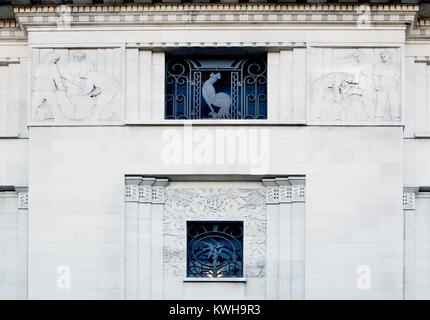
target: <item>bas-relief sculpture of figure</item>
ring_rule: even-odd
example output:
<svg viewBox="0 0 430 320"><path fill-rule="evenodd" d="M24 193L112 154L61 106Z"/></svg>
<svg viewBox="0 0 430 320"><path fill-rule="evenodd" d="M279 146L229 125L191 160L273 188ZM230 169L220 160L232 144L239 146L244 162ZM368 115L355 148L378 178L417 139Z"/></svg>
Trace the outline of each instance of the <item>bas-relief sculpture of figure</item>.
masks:
<svg viewBox="0 0 430 320"><path fill-rule="evenodd" d="M35 115L38 120L43 120L54 119L54 107L57 106L57 97L56 93L60 90L64 90L64 86L60 76L60 74L57 63L60 58L58 54L54 53L49 53L38 66L35 71L32 92L32 110L35 110Z"/></svg>
<svg viewBox="0 0 430 320"><path fill-rule="evenodd" d="M351 114L355 114L355 118L361 119L365 117L365 106L362 100L363 92L354 78L350 73L338 72L332 72L315 81L314 86L315 93L314 96L315 101L321 103L315 114L315 118L323 120L343 120L351 117Z"/></svg>
<svg viewBox="0 0 430 320"><path fill-rule="evenodd" d="M88 77L89 73L94 71L94 68L92 64L86 60L86 54L81 51L76 51L71 54L71 60L67 65L62 76L65 81L67 85L66 94L69 97L78 96L82 96L86 94L86 81Z"/></svg>
<svg viewBox="0 0 430 320"><path fill-rule="evenodd" d="M361 121L378 119L381 120L400 120L400 97L398 91L399 79L398 66L391 62L391 55L386 51L379 53L380 59L375 65L369 56L362 51L357 49L347 56L337 61L333 71L315 80L313 84L313 118L319 120L356 120Z"/></svg>
<svg viewBox="0 0 430 320"><path fill-rule="evenodd" d="M382 119L389 115L393 119L400 119L400 108L399 79L399 74L397 71L397 65L392 62L392 58L388 51L384 51L379 54L380 62L376 66L376 75L375 79L376 85L376 118Z"/></svg>
<svg viewBox="0 0 430 320"><path fill-rule="evenodd" d="M65 118L69 120L118 120L120 116L118 105L118 95L120 87L120 83L111 75L107 73L95 71L92 63L88 61L86 53L82 51L76 51L71 54L70 60L61 72L57 66L57 63L60 59L59 55L55 53L49 54L37 68L34 79L32 105L36 112L36 120L55 120L54 111L57 107L60 114ZM47 87L46 82L55 83L45 90L39 89Z"/></svg>

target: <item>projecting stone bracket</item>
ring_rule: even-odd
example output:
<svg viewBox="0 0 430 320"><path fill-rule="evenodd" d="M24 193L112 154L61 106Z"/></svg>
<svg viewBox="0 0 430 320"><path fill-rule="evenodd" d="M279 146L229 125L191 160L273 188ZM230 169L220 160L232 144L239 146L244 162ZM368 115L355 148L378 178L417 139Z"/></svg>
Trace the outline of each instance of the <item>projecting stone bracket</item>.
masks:
<svg viewBox="0 0 430 320"><path fill-rule="evenodd" d="M17 192L18 196L18 209L23 210L28 210L28 187L15 187L15 191Z"/></svg>
<svg viewBox="0 0 430 320"><path fill-rule="evenodd" d="M266 204L292 203L293 202L305 202L305 177L295 177L268 179L262 179L263 186L266 186Z"/></svg>
<svg viewBox="0 0 430 320"><path fill-rule="evenodd" d="M163 204L165 199L164 194L164 187L168 185L168 179L161 179L151 178L136 176L130 176L126 178L125 193L125 201L128 202L151 203L154 204Z"/></svg>

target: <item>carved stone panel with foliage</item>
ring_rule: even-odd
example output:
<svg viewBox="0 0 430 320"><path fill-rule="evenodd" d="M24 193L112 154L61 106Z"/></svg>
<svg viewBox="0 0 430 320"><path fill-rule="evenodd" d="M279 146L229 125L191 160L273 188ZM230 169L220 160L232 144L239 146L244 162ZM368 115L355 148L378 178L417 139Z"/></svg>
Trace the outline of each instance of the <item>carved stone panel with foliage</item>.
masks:
<svg viewBox="0 0 430 320"><path fill-rule="evenodd" d="M185 277L186 273L187 243L186 236L186 224L187 220L221 221L226 220L244 220L244 276L248 278L257 278L264 277L266 256L266 216L265 189L181 189L168 187L165 194L164 217L164 267L165 275Z"/></svg>

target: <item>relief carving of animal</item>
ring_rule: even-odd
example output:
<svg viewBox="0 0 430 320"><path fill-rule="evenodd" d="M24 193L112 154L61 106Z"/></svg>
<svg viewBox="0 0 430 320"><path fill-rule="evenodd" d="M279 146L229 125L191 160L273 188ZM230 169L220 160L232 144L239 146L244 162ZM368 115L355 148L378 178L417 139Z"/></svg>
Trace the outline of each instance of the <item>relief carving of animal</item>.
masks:
<svg viewBox="0 0 430 320"><path fill-rule="evenodd" d="M209 79L205 81L202 87L202 95L205 100L211 111L211 112L208 114L214 118L228 118L228 113L231 106L231 99L229 95L225 93L221 92L217 93L214 87L214 83L221 78L221 74L218 72L217 74L211 73ZM218 112L215 111L214 106L219 108Z"/></svg>

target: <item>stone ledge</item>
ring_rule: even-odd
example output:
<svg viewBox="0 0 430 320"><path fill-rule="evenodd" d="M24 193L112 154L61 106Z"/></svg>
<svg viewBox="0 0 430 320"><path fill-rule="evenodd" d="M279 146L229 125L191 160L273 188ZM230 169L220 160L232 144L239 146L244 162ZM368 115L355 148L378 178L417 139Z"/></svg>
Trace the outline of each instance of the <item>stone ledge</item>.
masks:
<svg viewBox="0 0 430 320"><path fill-rule="evenodd" d="M269 25L343 25L364 28L382 26L397 26L414 25L419 7L415 5L373 5L365 10L369 14L367 26L356 25L362 21L364 9L360 5L341 5L337 4L319 5L241 4L221 4L169 5L146 5L138 4L128 5L120 5L102 6L98 5L88 6L69 6L65 15L60 16L56 6L14 7L16 19L25 32L29 27L57 28L63 30L86 26L91 27L110 26L120 28L125 27L149 25L176 25L180 24L235 25L265 24Z"/></svg>
<svg viewBox="0 0 430 320"><path fill-rule="evenodd" d="M245 283L247 282L247 278L211 278L207 277L209 278L185 278L184 277L183 282L230 282Z"/></svg>
<svg viewBox="0 0 430 320"><path fill-rule="evenodd" d="M368 21L371 27L378 26L401 26L408 25L412 26L410 34L413 38L427 37L425 30L430 28L422 25L417 31L414 27L418 20L420 6L410 1L384 4L374 2L364 3L351 2L345 3L320 2L298 4L294 2L265 3L260 1L245 3L224 2L218 3L149 3L145 0L126 3L114 0L96 4L88 4L88 0L70 2L62 7L52 3L42 2L42 5L30 5L0 6L0 20L16 21L20 28L12 31L1 31L5 28L0 25L1 37L19 40L26 37L27 27L56 27L63 30L77 26L112 26L121 27L125 26L195 24L286 24L290 25L317 24L355 25L367 11L370 15ZM1 18L1 9L6 6L12 13ZM58 20L61 11L63 19Z"/></svg>

